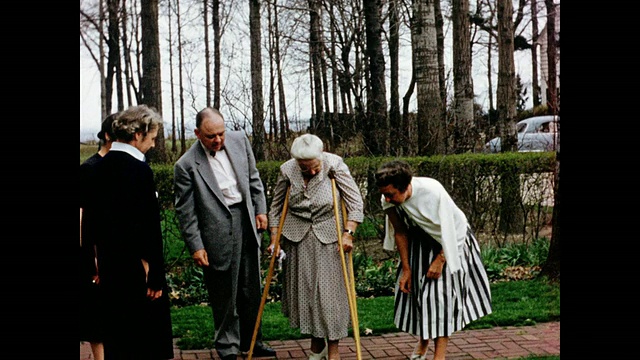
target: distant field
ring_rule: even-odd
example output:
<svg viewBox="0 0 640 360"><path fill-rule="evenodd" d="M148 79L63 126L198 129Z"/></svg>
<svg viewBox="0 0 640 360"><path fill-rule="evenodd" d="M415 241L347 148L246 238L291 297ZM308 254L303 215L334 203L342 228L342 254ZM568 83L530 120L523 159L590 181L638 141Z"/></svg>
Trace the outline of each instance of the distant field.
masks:
<svg viewBox="0 0 640 360"><path fill-rule="evenodd" d="M80 163L81 163L98 151L98 144L94 142L80 142ZM186 139L186 148L188 149L197 139L193 138L191 139ZM166 146L167 150L172 148L171 140L166 140ZM177 145L180 149L180 142L178 141Z"/></svg>
<svg viewBox="0 0 640 360"><path fill-rule="evenodd" d="M96 144L91 145L89 144L82 144L81 142L80 147L80 163L84 162L84 161L98 151L98 145Z"/></svg>

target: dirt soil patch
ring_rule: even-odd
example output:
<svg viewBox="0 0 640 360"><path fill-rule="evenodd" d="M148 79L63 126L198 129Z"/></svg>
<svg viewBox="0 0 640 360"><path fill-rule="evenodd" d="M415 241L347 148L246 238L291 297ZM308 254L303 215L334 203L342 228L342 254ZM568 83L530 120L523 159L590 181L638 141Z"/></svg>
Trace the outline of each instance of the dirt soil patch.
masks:
<svg viewBox="0 0 640 360"><path fill-rule="evenodd" d="M383 239L370 238L368 239L356 239L354 243L355 251L363 254L367 257L371 257L375 262L382 261L397 259L397 252L393 251L388 251L383 249ZM494 244L497 242L491 237L494 235L481 233L476 235L480 244L485 244L490 243ZM551 224L547 224L539 233L539 237L545 237L549 239L551 238L552 230ZM518 241L516 240L506 239L509 241ZM522 238L518 236L514 238Z"/></svg>

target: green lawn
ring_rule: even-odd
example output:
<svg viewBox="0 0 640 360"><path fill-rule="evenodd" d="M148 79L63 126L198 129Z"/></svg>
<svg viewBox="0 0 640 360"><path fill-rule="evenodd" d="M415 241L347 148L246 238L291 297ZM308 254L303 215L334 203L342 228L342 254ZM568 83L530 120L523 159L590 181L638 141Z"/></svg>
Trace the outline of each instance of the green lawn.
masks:
<svg viewBox="0 0 640 360"><path fill-rule="evenodd" d="M473 329L490 328L496 326L514 326L531 325L542 322L556 321L560 319L560 284L556 282L549 282L544 279L535 279L495 283L491 284L493 313L469 324L465 329ZM178 345L182 350L214 348L212 340L214 329L210 306L187 306L182 308L172 307L173 334L179 338ZM398 331L393 322L393 295L373 298L357 298L358 317L361 335L364 336L364 331L370 329L374 336ZM280 302L266 303L262 318L263 322L262 331L264 340L283 340L304 338L297 329L291 329L288 324L288 319L281 314ZM537 357L528 359L556 359L556 357Z"/></svg>

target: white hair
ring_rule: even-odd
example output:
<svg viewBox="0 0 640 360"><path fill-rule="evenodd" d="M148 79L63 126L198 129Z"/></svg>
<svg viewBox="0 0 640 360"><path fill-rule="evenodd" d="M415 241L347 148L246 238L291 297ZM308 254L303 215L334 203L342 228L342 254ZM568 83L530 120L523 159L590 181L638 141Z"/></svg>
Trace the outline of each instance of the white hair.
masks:
<svg viewBox="0 0 640 360"><path fill-rule="evenodd" d="M317 136L312 134L304 134L294 139L292 144L290 152L292 157L295 159L300 160L317 159L321 157L323 152L323 143L321 139Z"/></svg>

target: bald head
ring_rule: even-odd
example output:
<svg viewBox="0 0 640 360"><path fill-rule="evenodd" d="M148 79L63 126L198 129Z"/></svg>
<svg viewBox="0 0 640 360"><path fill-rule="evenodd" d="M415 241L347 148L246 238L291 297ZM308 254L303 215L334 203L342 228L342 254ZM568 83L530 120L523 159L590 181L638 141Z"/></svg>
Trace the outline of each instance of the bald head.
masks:
<svg viewBox="0 0 640 360"><path fill-rule="evenodd" d="M211 107L207 107L202 110L196 114L196 128L200 128L202 124L202 123L205 119L214 120L218 120L222 122L224 122L224 118L222 114L216 109Z"/></svg>
<svg viewBox="0 0 640 360"><path fill-rule="evenodd" d="M224 119L221 113L216 109L208 107L199 112L196 116L196 128L194 131L196 136L208 151L219 151L224 146L225 134L225 128Z"/></svg>

